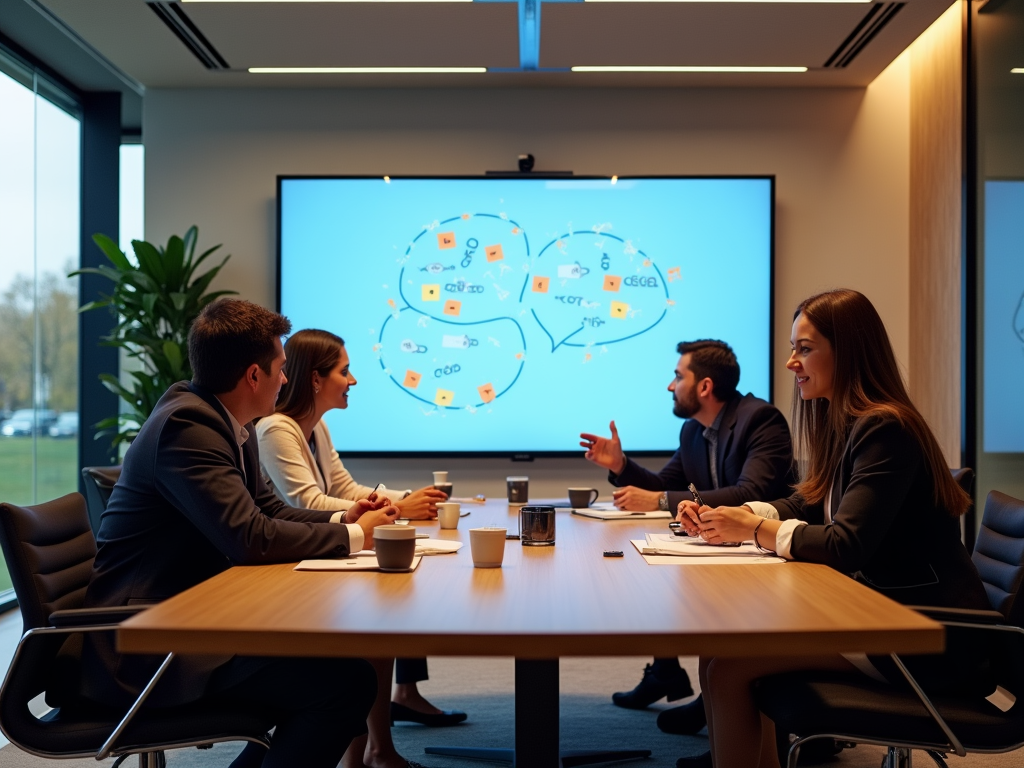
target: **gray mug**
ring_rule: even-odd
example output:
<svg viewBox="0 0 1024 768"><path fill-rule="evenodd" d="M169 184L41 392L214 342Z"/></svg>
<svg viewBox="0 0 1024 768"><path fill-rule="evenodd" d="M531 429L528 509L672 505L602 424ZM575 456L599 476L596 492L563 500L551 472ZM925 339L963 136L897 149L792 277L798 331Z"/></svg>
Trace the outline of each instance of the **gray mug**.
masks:
<svg viewBox="0 0 1024 768"><path fill-rule="evenodd" d="M576 487L568 489L568 497L571 508L578 509L588 508L593 502L597 500L599 493L597 489L589 488L581 488Z"/></svg>

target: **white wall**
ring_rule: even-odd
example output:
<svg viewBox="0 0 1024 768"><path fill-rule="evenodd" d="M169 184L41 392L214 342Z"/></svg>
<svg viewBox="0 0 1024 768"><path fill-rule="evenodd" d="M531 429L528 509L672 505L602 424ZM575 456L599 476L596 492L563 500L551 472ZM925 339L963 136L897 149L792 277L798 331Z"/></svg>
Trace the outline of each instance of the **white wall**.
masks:
<svg viewBox="0 0 1024 768"><path fill-rule="evenodd" d="M844 286L862 290L874 301L887 325L899 359L908 359L909 68L904 54L866 89L439 90L151 90L145 99L146 238L161 241L195 223L200 229L200 246L223 242L233 257L214 286L235 288L244 297L273 308L275 287L275 179L278 174L479 174L488 169L511 169L519 152L532 152L538 159L537 170L572 170L578 174L775 174L777 179L776 244L775 402L788 413L791 379L785 369L791 311L802 298L825 288ZM444 461L458 486L455 493L501 494L505 474L530 474L540 495L564 494L565 484L599 483L605 493L604 475L581 460L562 459L515 466L505 459ZM346 463L363 482L426 483L437 461L390 462L351 460ZM715 300L728 307L728 277L723 275L722 293ZM667 381L650 384L658 395Z"/></svg>

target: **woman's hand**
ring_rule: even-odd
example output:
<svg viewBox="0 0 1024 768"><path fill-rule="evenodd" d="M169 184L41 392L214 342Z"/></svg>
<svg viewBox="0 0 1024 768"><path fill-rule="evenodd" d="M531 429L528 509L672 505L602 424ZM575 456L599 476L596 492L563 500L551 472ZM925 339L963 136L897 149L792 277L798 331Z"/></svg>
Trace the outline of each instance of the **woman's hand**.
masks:
<svg viewBox="0 0 1024 768"><path fill-rule="evenodd" d="M699 536L701 520L700 522L699 511L700 507L693 501L688 501L684 500L679 503L677 509L676 520L681 523L687 534L692 537ZM703 509L710 509L708 506Z"/></svg>
<svg viewBox="0 0 1024 768"><path fill-rule="evenodd" d="M442 491L428 486L414 491L404 499L395 502L395 506L399 509L403 518L416 519L437 519L437 505L447 500L447 495Z"/></svg>
<svg viewBox="0 0 1024 768"><path fill-rule="evenodd" d="M345 513L343 517L343 522L347 524L356 524L362 515L369 511L382 509L392 504L390 500L375 493L371 493L368 497L355 502Z"/></svg>
<svg viewBox="0 0 1024 768"><path fill-rule="evenodd" d="M718 507L713 509L705 506L699 509L699 535L709 543L716 544L731 542L741 542L753 539L753 531L762 518L754 514L749 507Z"/></svg>

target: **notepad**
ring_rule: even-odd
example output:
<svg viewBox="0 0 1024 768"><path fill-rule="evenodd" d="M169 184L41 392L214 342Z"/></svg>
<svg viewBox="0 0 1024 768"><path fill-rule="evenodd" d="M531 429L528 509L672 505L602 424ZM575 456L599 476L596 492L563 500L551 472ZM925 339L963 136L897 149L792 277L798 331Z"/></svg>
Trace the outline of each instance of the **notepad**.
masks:
<svg viewBox="0 0 1024 768"><path fill-rule="evenodd" d="M428 538L424 540L418 540L416 543L416 555L422 555L453 554L463 547L463 542L455 540L437 539Z"/></svg>
<svg viewBox="0 0 1024 768"><path fill-rule="evenodd" d="M710 544L700 537L678 536L672 533L645 533L645 542L641 550L642 554L688 557L763 557L765 553L759 550L752 541L742 543L738 546L725 546Z"/></svg>
<svg viewBox="0 0 1024 768"><path fill-rule="evenodd" d="M650 519L672 519L673 515L667 511L657 510L640 512L615 509L610 503L604 502L592 506L588 508L573 509L572 514L602 520L627 520Z"/></svg>
<svg viewBox="0 0 1024 768"><path fill-rule="evenodd" d="M752 557L744 555L734 556L726 555L715 557L686 557L675 555L667 555L645 554L643 551L648 543L644 540L632 540L631 542L648 565L674 565L679 566L726 565L777 564L786 563L784 559L770 555L763 555L759 557Z"/></svg>
<svg viewBox="0 0 1024 768"><path fill-rule="evenodd" d="M304 560L297 564L293 570L298 571L379 571L380 567L374 551L364 550L346 558L311 560ZM422 555L416 555L413 560L409 571L415 571L422 559Z"/></svg>

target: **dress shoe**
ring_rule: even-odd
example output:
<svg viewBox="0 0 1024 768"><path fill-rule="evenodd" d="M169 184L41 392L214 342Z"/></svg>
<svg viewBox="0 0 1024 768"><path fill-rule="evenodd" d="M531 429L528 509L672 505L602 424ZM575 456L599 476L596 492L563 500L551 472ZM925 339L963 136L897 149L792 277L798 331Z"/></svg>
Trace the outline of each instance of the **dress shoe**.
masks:
<svg viewBox="0 0 1024 768"><path fill-rule="evenodd" d="M457 710L443 711L438 714L423 713L392 701L390 710L392 726L396 721L413 722L430 727L447 727L457 725L467 719L467 713Z"/></svg>
<svg viewBox="0 0 1024 768"><path fill-rule="evenodd" d="M713 765L710 751L698 755L679 758L676 763L676 768L713 768Z"/></svg>
<svg viewBox="0 0 1024 768"><path fill-rule="evenodd" d="M643 677L640 683L631 691L613 693L612 698L614 704L621 707L631 709L644 709L665 696L669 702L693 695L693 691L688 677L685 671L681 669L667 680L657 676L652 669L652 665L648 664L645 668Z"/></svg>
<svg viewBox="0 0 1024 768"><path fill-rule="evenodd" d="M694 735L707 725L702 696L698 696L695 700L681 706L663 710L659 714L657 718L657 726L662 732L679 735Z"/></svg>

